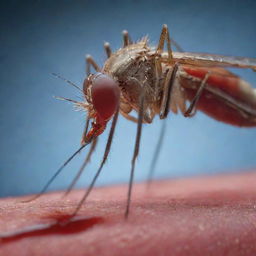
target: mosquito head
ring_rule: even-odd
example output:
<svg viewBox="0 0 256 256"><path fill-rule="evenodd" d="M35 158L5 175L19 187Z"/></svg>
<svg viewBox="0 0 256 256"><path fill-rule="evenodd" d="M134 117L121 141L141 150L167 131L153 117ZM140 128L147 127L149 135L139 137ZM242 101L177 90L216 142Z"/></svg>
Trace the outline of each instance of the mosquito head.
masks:
<svg viewBox="0 0 256 256"><path fill-rule="evenodd" d="M119 107L120 93L119 87L116 81L115 81L109 76L105 74L101 73L97 73L89 76L84 82L83 87L83 91L87 101L89 105L88 109L89 113L89 117L94 119L94 122L92 123L92 127L88 133L85 137L85 141L89 141L92 136L97 136L101 134L104 130L107 123L115 113Z"/></svg>

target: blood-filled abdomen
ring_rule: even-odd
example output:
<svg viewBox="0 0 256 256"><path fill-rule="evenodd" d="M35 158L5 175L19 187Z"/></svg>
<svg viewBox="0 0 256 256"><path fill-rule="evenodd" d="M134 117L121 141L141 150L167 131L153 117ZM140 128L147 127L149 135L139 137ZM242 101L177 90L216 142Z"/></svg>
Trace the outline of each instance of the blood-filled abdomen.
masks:
<svg viewBox="0 0 256 256"><path fill-rule="evenodd" d="M206 86L195 108L204 112L208 115L220 121L237 126L246 126L244 127L256 126L256 89L252 88L248 83L237 76L226 70L221 68L203 68L187 66L184 66L179 79L182 87L186 89L185 90L188 100L192 100L195 96L206 74L209 73L209 76L206 82Z"/></svg>

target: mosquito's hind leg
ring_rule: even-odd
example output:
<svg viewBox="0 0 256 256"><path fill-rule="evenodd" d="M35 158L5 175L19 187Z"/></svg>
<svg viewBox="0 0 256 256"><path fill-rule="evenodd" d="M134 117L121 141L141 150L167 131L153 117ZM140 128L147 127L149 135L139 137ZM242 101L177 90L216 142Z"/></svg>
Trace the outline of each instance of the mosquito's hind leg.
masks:
<svg viewBox="0 0 256 256"><path fill-rule="evenodd" d="M201 82L199 89L197 91L195 96L192 100L189 106L185 112L182 114L186 117L190 117L194 116L195 112L194 111L196 104L197 106L198 101L200 98L205 87L205 86L210 74L210 72L208 72L204 77L204 78Z"/></svg>
<svg viewBox="0 0 256 256"><path fill-rule="evenodd" d="M133 43L132 42L130 35L129 37L129 34L127 30L126 31L125 29L122 33L123 37L123 47L125 47Z"/></svg>
<svg viewBox="0 0 256 256"><path fill-rule="evenodd" d="M86 73L88 77L91 73L90 70L92 65L92 67L96 70L94 71L100 72L101 70L101 69L94 60L91 55L86 55Z"/></svg>
<svg viewBox="0 0 256 256"><path fill-rule="evenodd" d="M168 28L166 24L164 24L162 29L159 41L158 46L156 50L156 53L161 54L163 52L165 40L167 43L168 58L169 62L172 62L173 58L173 55L171 47L171 42L169 34L169 32Z"/></svg>
<svg viewBox="0 0 256 256"><path fill-rule="evenodd" d="M112 52L110 45L108 42L106 42L104 43L104 47L107 57L109 58L111 56Z"/></svg>

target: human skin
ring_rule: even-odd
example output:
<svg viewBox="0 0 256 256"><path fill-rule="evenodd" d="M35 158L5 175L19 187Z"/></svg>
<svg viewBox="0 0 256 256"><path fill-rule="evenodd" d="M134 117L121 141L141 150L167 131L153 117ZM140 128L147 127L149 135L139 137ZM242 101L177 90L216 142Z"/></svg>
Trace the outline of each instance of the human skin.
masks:
<svg viewBox="0 0 256 256"><path fill-rule="evenodd" d="M98 255L148 255L199 255L226 255L256 255L256 172L248 172L248 173L184 179L168 180L153 182L149 188L144 184L136 184L133 188L131 210L128 220L124 220L124 215L127 192L127 185L114 186L94 189L87 201L78 214L77 219L68 224L55 224L56 220L64 219L73 211L85 191L77 190L62 199L63 192L49 193L34 201L27 203L20 202L30 197L7 198L0 201L0 255L38 256L69 255L75 256Z"/></svg>

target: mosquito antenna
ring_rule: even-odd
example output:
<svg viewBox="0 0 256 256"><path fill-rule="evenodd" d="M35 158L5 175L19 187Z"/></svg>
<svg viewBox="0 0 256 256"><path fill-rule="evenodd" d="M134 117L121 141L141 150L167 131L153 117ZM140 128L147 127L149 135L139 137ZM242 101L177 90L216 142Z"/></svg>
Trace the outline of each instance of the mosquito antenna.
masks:
<svg viewBox="0 0 256 256"><path fill-rule="evenodd" d="M90 143L92 139L89 140L89 141L84 144L68 158L64 163L55 173L49 180L40 192L40 193L36 195L30 199L23 201L24 202L30 202L40 197L47 189L50 185L60 173L63 169L77 154L86 146Z"/></svg>
<svg viewBox="0 0 256 256"><path fill-rule="evenodd" d="M154 154L150 165L150 168L147 180L147 185L149 186L152 180L153 175L155 170L155 167L159 157L161 149L162 149L163 140L166 130L166 120L168 119L164 119L162 123L160 134L159 138L158 139L157 144L155 148Z"/></svg>
<svg viewBox="0 0 256 256"><path fill-rule="evenodd" d="M97 142L97 138L94 138L91 144L91 146L86 158L83 164L80 168L78 172L73 180L69 186L67 190L64 195L65 196L67 196L75 185L83 172L88 163L90 162L91 156L94 151L96 147Z"/></svg>
<svg viewBox="0 0 256 256"><path fill-rule="evenodd" d="M136 161L139 151L140 142L142 129L143 118L144 108L144 89L143 89L140 100L140 105L138 118L138 122L137 129L135 146L132 160L131 164L131 168L129 184L127 200L125 215L126 220L128 218L131 200L131 195L133 182L134 176L135 165Z"/></svg>
<svg viewBox="0 0 256 256"><path fill-rule="evenodd" d="M77 89L83 93L82 89L78 86L69 80L55 73L51 73L52 75L66 82Z"/></svg>
<svg viewBox="0 0 256 256"><path fill-rule="evenodd" d="M58 96L54 96L55 99L67 101L71 102L75 104L79 104L79 105L82 103L75 100L63 97Z"/></svg>
<svg viewBox="0 0 256 256"><path fill-rule="evenodd" d="M72 215L70 219L74 217L80 209L86 200L94 186L95 183L106 161L109 153L110 151L111 146L115 129L118 117L119 111L119 106L114 116L111 126L107 142L103 158L101 164L94 177L86 192L83 197L80 201Z"/></svg>
<svg viewBox="0 0 256 256"><path fill-rule="evenodd" d="M77 110L83 110L87 108L88 106L86 102L81 102L68 98L58 96L54 96L55 99L66 101L73 103ZM84 134L83 136L85 136Z"/></svg>
<svg viewBox="0 0 256 256"><path fill-rule="evenodd" d="M75 96L75 97L83 101L85 100L84 97L76 95Z"/></svg>

